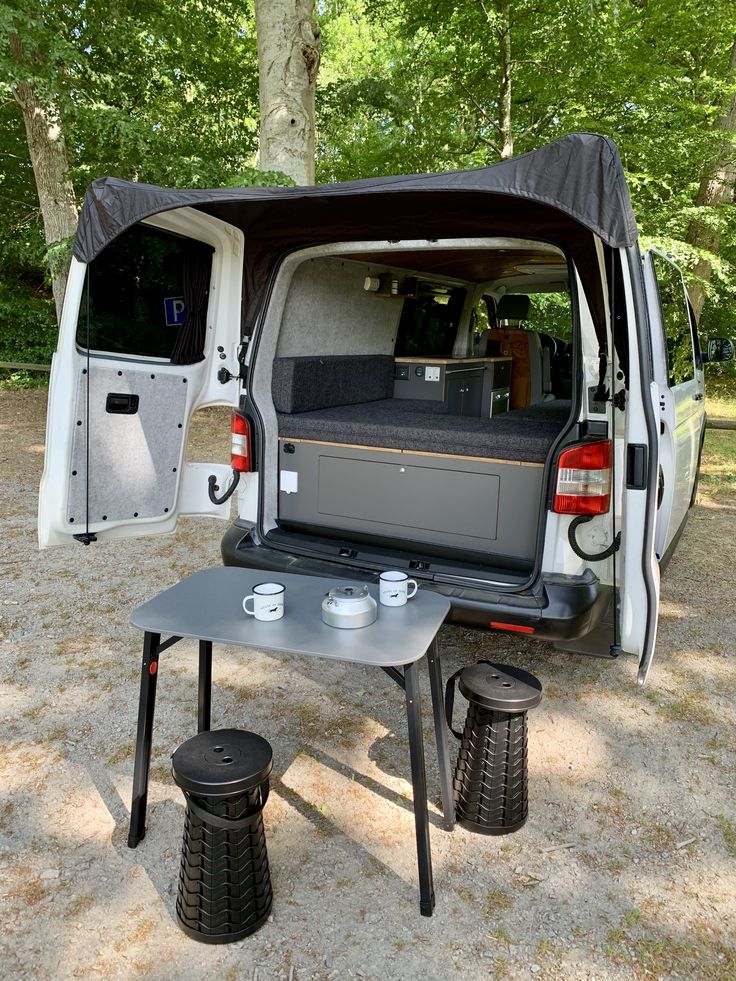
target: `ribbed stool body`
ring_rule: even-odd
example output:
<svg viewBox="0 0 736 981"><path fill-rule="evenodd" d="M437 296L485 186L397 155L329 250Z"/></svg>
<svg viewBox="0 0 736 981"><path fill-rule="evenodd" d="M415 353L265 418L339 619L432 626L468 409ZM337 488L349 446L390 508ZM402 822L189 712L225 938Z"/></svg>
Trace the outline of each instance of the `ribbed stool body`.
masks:
<svg viewBox="0 0 736 981"><path fill-rule="evenodd" d="M183 931L195 939L209 943L223 943L239 940L257 930L268 917L273 902L262 811L268 797L271 766L271 746L257 734L235 730L221 730L201 733L181 746L172 757L172 775L184 793L187 803L176 907L177 918Z"/></svg>
<svg viewBox="0 0 736 981"><path fill-rule="evenodd" d="M531 674L518 669L482 662L458 672L448 682L446 700L448 723L451 728L455 680L459 677L459 689L470 702L462 733L454 732L461 742L453 780L453 792L457 820L460 825L479 833L497 835L513 832L525 823L528 813L527 770L527 711L541 701L541 685Z"/></svg>

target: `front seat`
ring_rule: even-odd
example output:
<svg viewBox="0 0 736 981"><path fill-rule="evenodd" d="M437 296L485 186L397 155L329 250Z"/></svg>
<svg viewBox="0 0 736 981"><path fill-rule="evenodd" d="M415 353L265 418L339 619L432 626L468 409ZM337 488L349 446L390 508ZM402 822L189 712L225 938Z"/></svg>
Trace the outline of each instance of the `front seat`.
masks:
<svg viewBox="0 0 736 981"><path fill-rule="evenodd" d="M499 301L497 307L497 319L505 322L505 326L490 329L481 336L481 356L492 356L491 351L512 358L510 391L510 409L525 408L544 401L551 396L549 353L543 346L538 333L524 329L519 325L529 317L530 299L528 295L506 294Z"/></svg>

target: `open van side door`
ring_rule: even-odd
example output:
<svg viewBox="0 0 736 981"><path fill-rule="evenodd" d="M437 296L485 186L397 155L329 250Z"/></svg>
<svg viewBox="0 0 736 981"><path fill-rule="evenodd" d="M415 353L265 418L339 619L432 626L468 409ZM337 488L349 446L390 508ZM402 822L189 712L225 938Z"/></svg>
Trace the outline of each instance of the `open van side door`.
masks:
<svg viewBox="0 0 736 981"><path fill-rule="evenodd" d="M690 506L696 478L705 417L704 408L704 376L695 322L691 317L685 284L680 270L666 255L651 249L644 258L644 275L648 306L651 316L654 377L659 386L660 450L660 497L657 522L656 551L661 562L673 548Z"/></svg>
<svg viewBox="0 0 736 981"><path fill-rule="evenodd" d="M640 253L637 246L619 252L628 336L628 385L623 425L623 441L618 437L616 442L623 452L616 455L620 467L622 505L619 598L620 645L623 651L637 656L639 662L638 683L644 685L655 650L660 592L660 570L655 548L655 534L657 510L659 458L659 389L654 377L649 320L645 297ZM614 425L621 424L621 411L614 407Z"/></svg>
<svg viewBox="0 0 736 981"><path fill-rule="evenodd" d="M174 531L178 515L209 515L229 519L230 506L212 504L208 491L208 476L213 473L222 489L232 475L229 466L185 462L185 450L190 418L195 409L214 404L238 404L243 232L195 209L181 208L138 223L114 239L89 265L72 260L49 389L45 460L39 499L39 547L73 542L133 537Z"/></svg>

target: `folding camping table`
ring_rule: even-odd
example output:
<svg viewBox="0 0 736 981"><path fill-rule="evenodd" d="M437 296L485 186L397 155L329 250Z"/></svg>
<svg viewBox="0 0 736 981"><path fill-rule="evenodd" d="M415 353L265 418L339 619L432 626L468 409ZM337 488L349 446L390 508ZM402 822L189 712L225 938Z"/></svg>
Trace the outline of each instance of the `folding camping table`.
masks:
<svg viewBox="0 0 736 981"><path fill-rule="evenodd" d="M327 658L379 668L405 690L419 877L421 914L431 916L435 901L431 859L426 780L417 664L427 653L445 829L452 830L454 819L447 730L444 717L441 667L436 635L450 608L447 598L422 589L404 607L378 607L378 619L370 626L345 630L326 625L321 618L321 603L329 588L348 582L291 574L272 574L240 568L220 567L195 573L136 609L130 621L145 632L144 638L130 827L128 845L134 849L144 837L148 784L159 655L184 637L199 640L199 676L198 731L210 730L213 643L251 647L267 651ZM264 623L244 614L241 602L256 584L270 578L286 585L284 618ZM372 596L378 601L378 586L368 585Z"/></svg>

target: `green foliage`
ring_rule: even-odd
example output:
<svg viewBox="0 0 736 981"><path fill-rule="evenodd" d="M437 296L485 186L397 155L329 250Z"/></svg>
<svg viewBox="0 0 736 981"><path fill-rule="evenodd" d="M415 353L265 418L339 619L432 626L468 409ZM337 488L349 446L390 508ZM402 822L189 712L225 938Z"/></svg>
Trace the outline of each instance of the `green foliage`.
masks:
<svg viewBox="0 0 736 981"><path fill-rule="evenodd" d="M48 364L55 349L57 332L53 301L44 295L32 292L27 283L24 289L21 284L10 284L0 281L0 361L27 362L41 364Z"/></svg>

